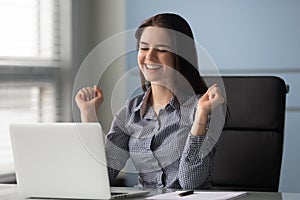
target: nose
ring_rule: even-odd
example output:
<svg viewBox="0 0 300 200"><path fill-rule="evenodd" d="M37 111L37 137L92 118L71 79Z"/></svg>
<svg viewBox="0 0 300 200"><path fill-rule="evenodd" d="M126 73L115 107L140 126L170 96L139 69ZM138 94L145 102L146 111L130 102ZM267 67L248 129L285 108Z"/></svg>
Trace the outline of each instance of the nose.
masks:
<svg viewBox="0 0 300 200"><path fill-rule="evenodd" d="M154 48L149 48L148 52L147 50L146 59L147 59L151 61L155 60L156 57L156 53Z"/></svg>

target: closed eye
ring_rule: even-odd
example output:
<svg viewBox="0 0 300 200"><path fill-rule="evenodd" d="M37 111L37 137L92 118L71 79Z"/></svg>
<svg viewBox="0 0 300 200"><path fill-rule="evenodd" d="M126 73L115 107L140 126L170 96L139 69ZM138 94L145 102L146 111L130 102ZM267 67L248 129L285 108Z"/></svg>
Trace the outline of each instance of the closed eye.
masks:
<svg viewBox="0 0 300 200"><path fill-rule="evenodd" d="M145 50L143 51L148 50L150 49L147 47L140 47L140 50Z"/></svg>
<svg viewBox="0 0 300 200"><path fill-rule="evenodd" d="M158 53L159 52L165 53L163 52L169 52L169 50L165 49L157 49Z"/></svg>

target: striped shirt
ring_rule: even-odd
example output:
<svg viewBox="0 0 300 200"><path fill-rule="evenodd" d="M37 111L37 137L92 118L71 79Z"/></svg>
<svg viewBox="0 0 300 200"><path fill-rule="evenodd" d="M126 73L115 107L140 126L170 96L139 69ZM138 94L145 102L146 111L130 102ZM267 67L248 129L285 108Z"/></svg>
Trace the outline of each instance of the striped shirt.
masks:
<svg viewBox="0 0 300 200"><path fill-rule="evenodd" d="M153 108L149 102L149 97L151 93L151 88L148 91L129 100L126 104L117 114L114 118L110 131L106 137L106 152L110 181L114 180L129 158L131 158L139 174L139 186L155 188L199 189L208 188L211 183L211 174L215 152L215 146L224 124L224 114L221 106L213 111L209 116L209 120L206 135L202 136L193 136L190 132L193 123L198 101L200 96L194 95L195 96L181 97L173 96L167 105L156 114Z"/></svg>

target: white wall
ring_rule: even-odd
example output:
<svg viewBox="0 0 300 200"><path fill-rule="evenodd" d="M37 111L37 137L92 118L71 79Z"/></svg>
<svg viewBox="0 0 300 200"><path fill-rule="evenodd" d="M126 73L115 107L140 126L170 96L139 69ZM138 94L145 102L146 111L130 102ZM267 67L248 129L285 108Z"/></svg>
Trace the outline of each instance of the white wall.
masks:
<svg viewBox="0 0 300 200"><path fill-rule="evenodd" d="M118 57L107 65L103 65L104 60L110 53L115 51L115 49L122 50L125 45L123 41L119 39L117 44L111 45L106 48L104 53L101 52L106 41L109 41L111 37L119 33L125 29L125 15L124 2L122 1L110 0L73 0L73 51L74 73L75 79L73 93L73 115L74 121L80 121L79 111L74 102L74 95L83 87L97 85L104 91L104 101L98 112L98 116L104 130L108 133L113 116L111 102L111 94L114 89L114 85L118 79L124 72L125 63L124 58ZM124 105L124 95L125 89L118 92L117 106Z"/></svg>

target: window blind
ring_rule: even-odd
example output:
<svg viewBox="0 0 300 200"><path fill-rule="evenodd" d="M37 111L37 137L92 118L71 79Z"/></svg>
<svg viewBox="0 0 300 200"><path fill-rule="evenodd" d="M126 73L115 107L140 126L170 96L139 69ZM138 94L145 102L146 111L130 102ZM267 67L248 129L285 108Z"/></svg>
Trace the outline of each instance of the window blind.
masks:
<svg viewBox="0 0 300 200"><path fill-rule="evenodd" d="M1 118L0 125L0 169L3 173L14 169L12 152L11 147L10 139L9 135L8 124L16 122L20 123L34 122L55 121L55 99L49 97L54 96L54 89L51 84L36 84L20 83L11 85L3 84L0 85L0 114Z"/></svg>
<svg viewBox="0 0 300 200"><path fill-rule="evenodd" d="M62 93L60 87L61 81L61 69L60 71L61 60L60 55L62 50L60 42L60 5L59 0L0 0L0 25L1 29L0 34L0 119L0 175L12 172L14 171L13 159L8 127L9 123L44 122L49 122L60 121L59 111Z"/></svg>

